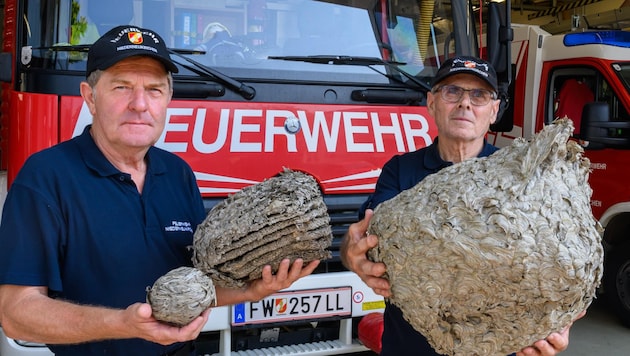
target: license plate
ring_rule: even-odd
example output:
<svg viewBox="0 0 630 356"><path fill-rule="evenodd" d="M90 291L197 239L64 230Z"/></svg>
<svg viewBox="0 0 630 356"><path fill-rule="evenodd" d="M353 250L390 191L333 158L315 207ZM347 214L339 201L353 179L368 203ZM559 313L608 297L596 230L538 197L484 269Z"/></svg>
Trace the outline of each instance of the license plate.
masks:
<svg viewBox="0 0 630 356"><path fill-rule="evenodd" d="M351 315L352 309L351 287L333 288L283 292L277 293L257 302L241 303L233 306L232 325L239 326L251 324L274 323L286 321L309 319L317 319L330 317Z"/></svg>

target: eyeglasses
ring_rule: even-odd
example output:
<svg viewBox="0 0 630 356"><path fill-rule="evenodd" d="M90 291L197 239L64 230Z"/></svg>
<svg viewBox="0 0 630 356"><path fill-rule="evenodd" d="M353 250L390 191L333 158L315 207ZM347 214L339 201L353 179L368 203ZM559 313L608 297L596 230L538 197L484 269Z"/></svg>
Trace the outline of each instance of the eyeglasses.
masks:
<svg viewBox="0 0 630 356"><path fill-rule="evenodd" d="M462 99L464 92L468 92L468 95L471 103L476 106L482 106L488 104L492 100L496 100L497 96L495 92L489 90L483 89L465 89L455 85L444 85L433 90L433 94L434 93L439 91L443 100L450 103L457 103Z"/></svg>

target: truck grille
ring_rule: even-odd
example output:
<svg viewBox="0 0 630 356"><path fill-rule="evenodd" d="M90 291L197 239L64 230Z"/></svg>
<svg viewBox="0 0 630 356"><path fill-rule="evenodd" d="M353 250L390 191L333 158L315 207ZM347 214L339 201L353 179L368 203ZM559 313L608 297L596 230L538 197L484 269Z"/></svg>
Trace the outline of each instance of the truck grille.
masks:
<svg viewBox="0 0 630 356"><path fill-rule="evenodd" d="M341 264L340 253L341 243L349 225L357 221L358 217L358 211L360 207L366 199L368 195L326 195L324 200L328 208L328 212L331 219L331 224L333 235L333 241L330 250L332 253L332 258L322 261L314 273L321 273L345 271L348 270Z"/></svg>

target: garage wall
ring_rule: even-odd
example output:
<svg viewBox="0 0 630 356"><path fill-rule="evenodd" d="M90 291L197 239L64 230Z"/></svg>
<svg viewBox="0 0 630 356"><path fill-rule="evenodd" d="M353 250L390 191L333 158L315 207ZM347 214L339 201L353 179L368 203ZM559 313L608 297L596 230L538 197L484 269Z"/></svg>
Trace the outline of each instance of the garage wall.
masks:
<svg viewBox="0 0 630 356"><path fill-rule="evenodd" d="M619 16L630 18L630 0L603 0L559 12L555 14L545 14L553 12L553 9L562 9L576 4L580 4L590 2L585 0L578 0L574 1L555 1L556 7L553 2L542 2L536 5L520 5L521 3L517 1L512 3L512 23L519 23L546 26L549 32L556 33L571 31L571 22L574 15L580 17L580 27L585 27L587 22L584 17L592 21L603 22L608 23L611 28L625 28L630 26L630 20L625 20L629 24L625 24L623 20L619 21Z"/></svg>

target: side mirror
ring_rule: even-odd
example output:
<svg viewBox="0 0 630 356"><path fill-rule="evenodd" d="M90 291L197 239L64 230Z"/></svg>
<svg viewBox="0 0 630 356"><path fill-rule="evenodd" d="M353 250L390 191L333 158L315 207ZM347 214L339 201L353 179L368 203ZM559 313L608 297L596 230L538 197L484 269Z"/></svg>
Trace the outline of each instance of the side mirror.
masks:
<svg viewBox="0 0 630 356"><path fill-rule="evenodd" d="M510 13L511 9L510 4L506 2L496 2L492 1L488 3L488 20L486 41L488 61L492 64L496 71L500 81L505 81L509 83L511 79L511 44L514 36L513 29L510 27L511 19Z"/></svg>
<svg viewBox="0 0 630 356"><path fill-rule="evenodd" d="M606 146L610 146L618 148L630 148L630 121L610 121L610 109L607 103L603 102L592 102L585 105L583 109L580 128L580 138L589 142L589 148L602 148Z"/></svg>
<svg viewBox="0 0 630 356"><path fill-rule="evenodd" d="M514 97L513 73L514 69L511 63L511 44L514 36L512 28L510 27L511 19L510 13L511 9L509 2L498 2L492 1L488 3L488 15L486 43L488 60L496 70L499 84L499 96L501 99L501 103L497 117L497 122L491 125L490 130L496 132L508 132L512 130L513 126L513 105L509 99Z"/></svg>

